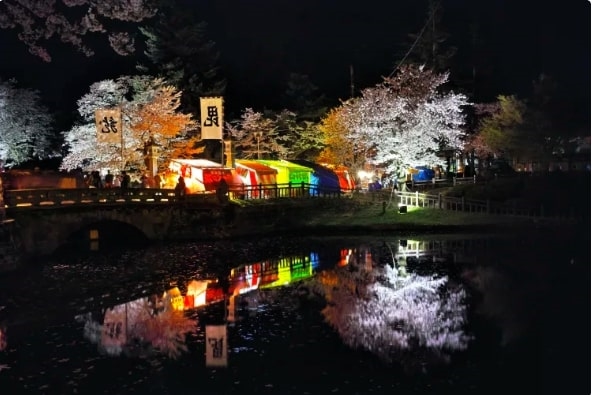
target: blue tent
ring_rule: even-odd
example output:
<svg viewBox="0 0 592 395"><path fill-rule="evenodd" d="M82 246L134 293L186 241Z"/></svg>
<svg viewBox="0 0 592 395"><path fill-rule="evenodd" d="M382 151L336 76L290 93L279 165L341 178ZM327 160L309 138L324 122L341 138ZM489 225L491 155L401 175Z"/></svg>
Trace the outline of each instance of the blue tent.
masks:
<svg viewBox="0 0 592 395"><path fill-rule="evenodd" d="M419 166L415 167L412 173L412 180L417 182L418 181L428 181L432 180L435 176L435 174L434 170L424 166Z"/></svg>
<svg viewBox="0 0 592 395"><path fill-rule="evenodd" d="M311 177L310 183L318 188L319 191L324 192L337 192L341 190L339 179L338 175L332 170L326 167L310 161L301 159L288 160L298 165L310 168L313 170Z"/></svg>

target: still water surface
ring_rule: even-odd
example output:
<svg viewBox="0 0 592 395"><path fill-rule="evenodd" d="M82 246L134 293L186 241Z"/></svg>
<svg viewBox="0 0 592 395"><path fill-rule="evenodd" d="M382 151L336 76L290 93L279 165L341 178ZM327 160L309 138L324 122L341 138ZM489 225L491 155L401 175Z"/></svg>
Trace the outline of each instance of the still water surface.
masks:
<svg viewBox="0 0 592 395"><path fill-rule="evenodd" d="M590 393L590 242L556 235L537 234L528 236L375 236L371 238L278 238L227 242L170 244L113 253L55 257L32 270L0 278L0 394L320 394L335 393L352 394L533 393ZM226 330L224 334L206 336L207 325Z"/></svg>

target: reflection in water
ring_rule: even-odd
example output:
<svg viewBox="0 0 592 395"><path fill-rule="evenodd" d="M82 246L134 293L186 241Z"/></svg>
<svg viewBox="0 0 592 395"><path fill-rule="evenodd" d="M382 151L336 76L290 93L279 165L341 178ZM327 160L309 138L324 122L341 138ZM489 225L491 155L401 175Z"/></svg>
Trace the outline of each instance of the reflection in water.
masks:
<svg viewBox="0 0 592 395"><path fill-rule="evenodd" d="M462 288L450 289L447 277L423 276L407 272L406 263L410 255L417 257L425 255L418 242L409 240L393 247L385 243L378 250L367 247L342 249L334 267L317 273L320 258L317 253L287 257L238 266L230 270L229 278L192 279L187 282L184 293L176 286L159 295L140 299L113 307L105 311L102 324L92 320L91 313L78 318L85 320L85 337L98 344L101 351L109 355L118 355L124 352L129 355L150 351L158 351L172 357L177 357L186 350L185 337L188 332L197 332L197 322L186 317L183 311L222 301L226 302L225 322L236 322L237 304L254 305L257 299L273 297L269 290L302 281L311 294L322 297L327 304L323 312L326 320L339 334L345 343L353 347L361 347L387 359L398 353L418 348L427 349L446 360L446 352L466 349L470 337L463 332L466 314L464 304L465 293ZM374 262L373 251L380 262L391 260L391 265Z"/></svg>
<svg viewBox="0 0 592 395"><path fill-rule="evenodd" d="M589 251L578 250L575 264L570 263L571 246L587 246L568 237L557 240L555 232L547 237L536 235L526 242L512 234L478 239L449 234L427 242L369 237L277 238L261 240L164 245L105 256L55 258L42 267L0 279L0 330L5 344L0 352L0 390L10 387L10 394L137 393L147 394L224 393L314 394L335 393L367 394L484 393L583 393L588 372L585 361L590 329L586 312L589 294ZM224 369L207 369L208 344L227 346L228 364ZM205 328L214 325L225 327L227 342L209 343ZM467 301L459 284L466 284ZM373 353L392 359L389 364ZM570 256L563 260L568 244ZM507 345L499 342L502 333Z"/></svg>
<svg viewBox="0 0 592 395"><path fill-rule="evenodd" d="M387 246L392 253L394 265L376 265L369 250L362 248L358 251L342 252L342 264L351 263L348 268L340 267L318 274L313 289L325 296L328 303L323 312L327 322L337 330L345 342L351 346L364 348L388 360L394 355L415 348L425 348L446 359L445 351L466 350L470 337L462 331L466 321L465 292L461 287L451 288L447 286L448 277L423 276L407 273L404 260Z"/></svg>
<svg viewBox="0 0 592 395"><path fill-rule="evenodd" d="M183 314L184 300L177 288L166 292L163 298L156 296L148 298L143 298L109 308L105 312L102 325L93 320L92 313L85 314L76 318L85 322L84 333L86 338L99 345L99 350L109 355L120 355L123 351L128 355L138 355L153 351L158 351L172 358L178 357L182 352L187 350L185 339L186 334L197 330L196 322Z"/></svg>

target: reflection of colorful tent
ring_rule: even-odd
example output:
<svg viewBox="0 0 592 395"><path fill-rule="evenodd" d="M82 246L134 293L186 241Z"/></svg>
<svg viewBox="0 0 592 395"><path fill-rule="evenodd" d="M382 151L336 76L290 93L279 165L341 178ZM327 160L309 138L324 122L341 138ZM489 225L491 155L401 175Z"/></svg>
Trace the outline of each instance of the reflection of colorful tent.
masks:
<svg viewBox="0 0 592 395"><path fill-rule="evenodd" d="M310 256L303 257L289 257L280 259L277 263L274 261L272 265L277 267L277 279L272 282L260 285L262 289L286 285L292 282L311 277L313 274L313 269L311 263Z"/></svg>
<svg viewBox="0 0 592 395"><path fill-rule="evenodd" d="M224 291L221 285L217 283L210 283L207 288L206 291L206 303L211 303L219 301L224 300L225 296Z"/></svg>
<svg viewBox="0 0 592 395"><path fill-rule="evenodd" d="M166 311L168 306L174 310L184 310L185 305L184 298L181 293L178 287L175 287L170 289L165 292L165 297L163 298L165 302L165 309Z"/></svg>
<svg viewBox="0 0 592 395"><path fill-rule="evenodd" d="M275 281L260 285L260 288L263 289L275 287L289 284L291 280L290 266L289 262L285 257L278 262L273 262L272 265L276 267L277 276Z"/></svg>
<svg viewBox="0 0 592 395"><path fill-rule="evenodd" d="M310 256L306 256L302 257L292 257L291 274L291 280L292 282L312 277L313 273L313 268Z"/></svg>
<svg viewBox="0 0 592 395"><path fill-rule="evenodd" d="M235 171L241 178L241 179L246 186L256 186L261 184L266 185L271 185L276 184L278 171L275 169L253 160L235 160Z"/></svg>
<svg viewBox="0 0 592 395"><path fill-rule="evenodd" d="M206 293L207 287L210 281L206 280L196 281L198 280L192 280L187 286L187 296L191 296L192 301L191 306L188 306L189 303L186 303L186 307L190 308L191 307L196 307L201 306L206 304Z"/></svg>
<svg viewBox="0 0 592 395"><path fill-rule="evenodd" d="M319 191L324 192L335 192L340 190L340 182L338 177L336 173L332 170L324 166L315 163L310 161L304 160L295 159L289 161L298 165L307 167L313 169L311 176L310 184L315 185Z"/></svg>
<svg viewBox="0 0 592 395"><path fill-rule="evenodd" d="M303 183L310 184L311 180L311 175L313 171L311 168L306 167L290 162L283 160L258 160L256 161L277 170L277 184L286 184L288 183L297 184Z"/></svg>
<svg viewBox="0 0 592 395"><path fill-rule="evenodd" d="M231 276L230 274L231 282L229 292L232 295L242 294L257 289L261 280L260 270L261 272L261 265L257 263L250 265L245 265L231 270Z"/></svg>
<svg viewBox="0 0 592 395"><path fill-rule="evenodd" d="M187 188L189 193L193 193L207 191L215 191L221 180L224 179L229 186L238 184L242 184L242 180L228 168L224 168L221 164L204 159L170 159L169 168L171 171L184 177Z"/></svg>

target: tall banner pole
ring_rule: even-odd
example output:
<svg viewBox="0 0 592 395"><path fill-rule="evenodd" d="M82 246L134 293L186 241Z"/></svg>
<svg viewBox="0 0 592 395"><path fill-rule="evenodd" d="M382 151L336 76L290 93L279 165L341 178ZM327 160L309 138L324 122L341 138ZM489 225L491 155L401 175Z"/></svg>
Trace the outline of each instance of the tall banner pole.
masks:
<svg viewBox="0 0 592 395"><path fill-rule="evenodd" d="M120 103L119 108L120 108L121 118L121 128L120 126L121 132L121 155L122 163L121 170L125 170L125 165L124 146L124 131L123 112L123 105L124 104Z"/></svg>

